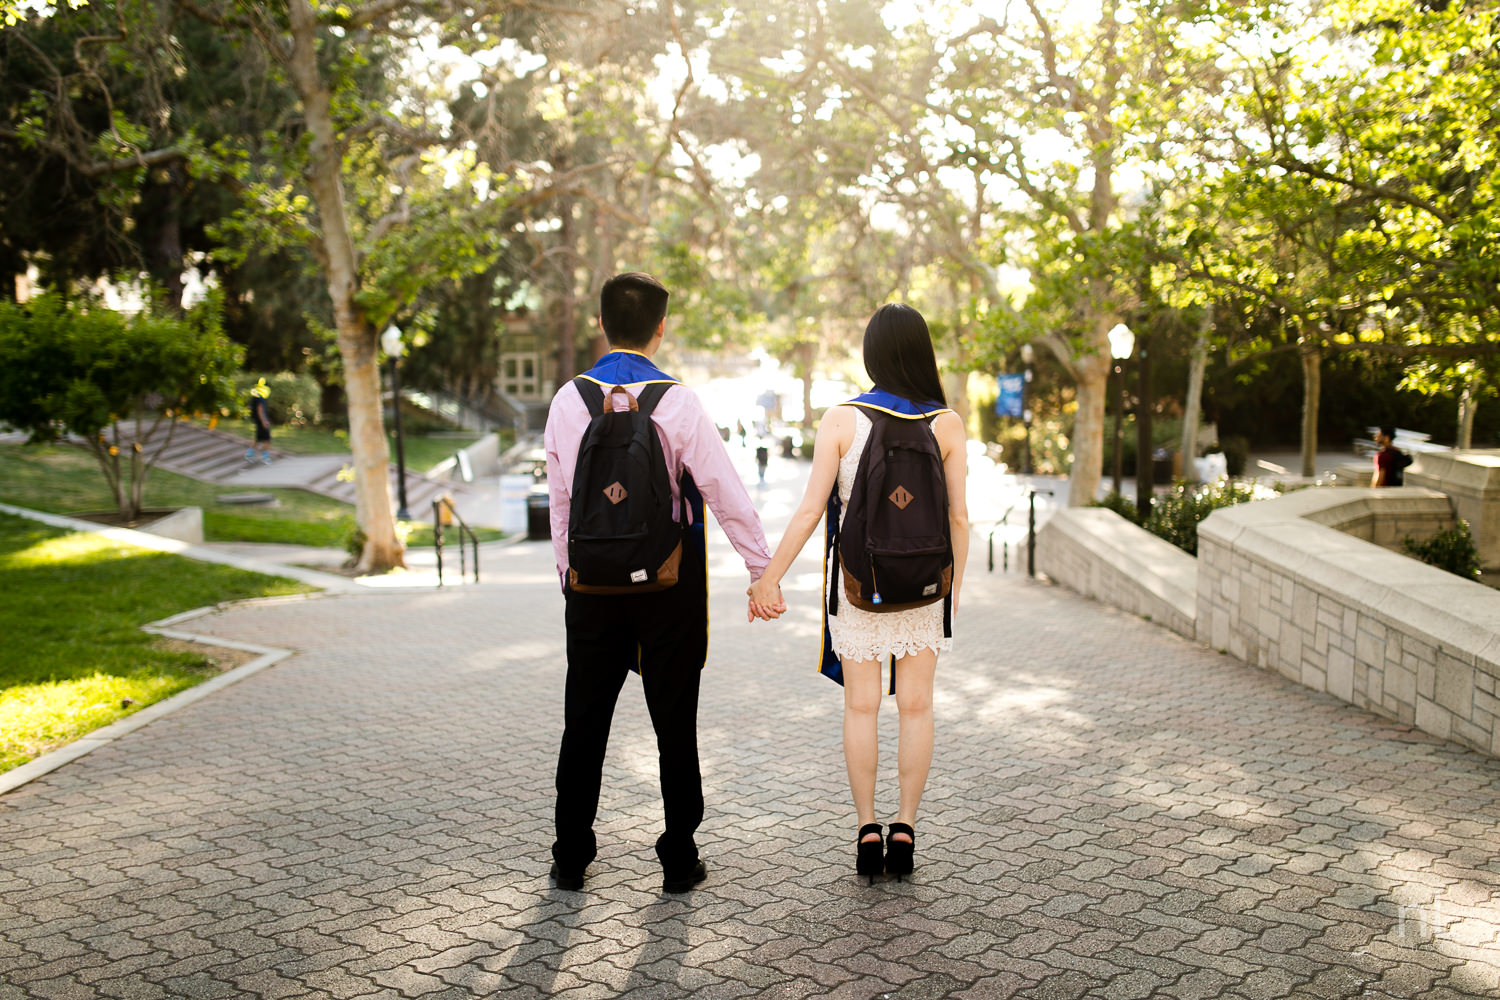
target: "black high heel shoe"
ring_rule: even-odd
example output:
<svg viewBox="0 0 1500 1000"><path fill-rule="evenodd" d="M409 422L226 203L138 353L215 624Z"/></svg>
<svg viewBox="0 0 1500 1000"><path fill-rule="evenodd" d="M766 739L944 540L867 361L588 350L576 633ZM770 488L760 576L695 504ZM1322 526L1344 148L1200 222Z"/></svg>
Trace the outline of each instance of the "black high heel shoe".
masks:
<svg viewBox="0 0 1500 1000"><path fill-rule="evenodd" d="M910 874L914 867L914 830L910 825L893 821L887 834L885 865L886 871L897 876L899 882L902 876ZM912 839L903 841L894 839L896 833L903 833Z"/></svg>
<svg viewBox="0 0 1500 1000"><path fill-rule="evenodd" d="M861 827L857 836L857 853L856 874L868 876L870 884L873 884L874 876L884 871L883 845L880 836L882 829L881 824L873 823ZM865 837L873 833L877 837L873 841L864 841Z"/></svg>

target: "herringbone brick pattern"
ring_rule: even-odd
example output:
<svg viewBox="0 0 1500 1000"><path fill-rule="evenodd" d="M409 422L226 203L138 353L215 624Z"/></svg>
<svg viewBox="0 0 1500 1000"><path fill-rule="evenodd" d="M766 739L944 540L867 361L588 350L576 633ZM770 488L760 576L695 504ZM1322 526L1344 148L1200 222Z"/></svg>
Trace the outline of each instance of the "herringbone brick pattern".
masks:
<svg viewBox="0 0 1500 1000"><path fill-rule="evenodd" d="M787 592L795 610L775 625L744 623L742 569L716 545L713 637L701 708L701 742L709 812L700 839L711 877L690 896L663 896L651 846L661 824L654 745L637 683L627 684L617 715L600 821L601 855L582 894L548 886L552 775L561 717L563 618L546 544L507 548L483 585L430 594L377 594L232 610L195 623L221 636L295 647L299 655L0 798L0 998L357 997L790 998L1479 997L1500 994L1500 762L1375 718L1059 589L971 567L955 651L939 664L937 757L918 829L918 869L912 881L865 884L852 874L854 825L839 746L840 693L815 673L817 566L808 562ZM883 717L882 819L895 808L895 703Z"/></svg>

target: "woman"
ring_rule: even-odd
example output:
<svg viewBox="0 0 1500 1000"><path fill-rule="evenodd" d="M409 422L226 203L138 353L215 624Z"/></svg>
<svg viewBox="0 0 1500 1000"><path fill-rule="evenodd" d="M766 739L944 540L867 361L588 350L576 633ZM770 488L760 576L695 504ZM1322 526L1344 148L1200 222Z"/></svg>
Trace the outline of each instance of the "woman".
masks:
<svg viewBox="0 0 1500 1000"><path fill-rule="evenodd" d="M887 304L876 311L866 328L863 346L865 369L875 385L874 392L828 410L817 432L811 476L804 495L766 571L750 589L750 618L775 618L785 607L778 584L829 507L830 492L837 486L840 512L848 508L860 459L873 425L865 407L914 418L928 418L942 458L952 553L951 606L941 601L907 610L879 613L856 607L848 600L843 573L826 574L829 586L838 588L833 612L826 617L827 636L841 665L844 696L843 742L848 776L857 816L857 873L871 876L884 870L900 876L913 870L915 820L929 770L933 744L932 691L938 652L952 648L944 615L956 610L967 553L969 529L965 496L966 457L963 421L947 407L930 336L921 314L905 304ZM881 663L894 657L894 686L900 719L898 755L899 805L885 845L881 843L882 826L876 821L874 798L877 763L877 716L882 694Z"/></svg>

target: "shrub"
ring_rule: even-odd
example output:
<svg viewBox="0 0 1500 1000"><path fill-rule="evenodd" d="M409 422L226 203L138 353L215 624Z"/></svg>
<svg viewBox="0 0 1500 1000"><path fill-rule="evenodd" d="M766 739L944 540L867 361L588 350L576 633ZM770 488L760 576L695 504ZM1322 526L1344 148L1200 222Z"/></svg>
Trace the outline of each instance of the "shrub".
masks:
<svg viewBox="0 0 1500 1000"><path fill-rule="evenodd" d="M345 540L344 547L350 558L348 565L354 565L362 557L368 539L366 533L356 525L352 527Z"/></svg>
<svg viewBox="0 0 1500 1000"><path fill-rule="evenodd" d="M1070 438L1071 417L1051 416L1033 421L1031 432L1032 466L1035 473L1043 475L1066 475L1071 467ZM1005 463L1010 472L1020 472L1024 466L1026 427L1020 420L1006 419L997 436L982 438L987 441L993 441L1000 446L1000 461Z"/></svg>
<svg viewBox="0 0 1500 1000"><path fill-rule="evenodd" d="M1402 549L1409 555L1429 564L1469 580L1479 581L1481 574L1479 555L1467 521L1460 518L1454 527L1438 533L1421 542L1408 535L1402 538Z"/></svg>
<svg viewBox="0 0 1500 1000"><path fill-rule="evenodd" d="M0 420L29 434L32 441L53 441L69 433L94 454L123 518L134 521L142 509L145 483L165 447L156 440L169 441L177 421L191 414L213 412L232 404L231 375L240 363L243 351L223 334L220 324L220 298L215 295L182 317L144 313L130 317L85 300L70 301L50 292L23 305L0 302ZM133 434L127 426L122 438L121 424L134 422Z"/></svg>
<svg viewBox="0 0 1500 1000"><path fill-rule="evenodd" d="M1195 556L1197 552L1198 526L1213 510L1257 499L1254 486L1227 481L1196 488L1181 483L1169 493L1154 500L1149 518L1144 526L1147 530Z"/></svg>
<svg viewBox="0 0 1500 1000"><path fill-rule="evenodd" d="M1134 501L1116 492L1112 491L1101 500L1094 501L1090 506L1102 507L1112 510L1116 513L1134 523L1139 523L1139 511Z"/></svg>
<svg viewBox="0 0 1500 1000"><path fill-rule="evenodd" d="M267 402L272 423L279 426L290 425L317 424L321 418L322 387L310 374L289 372L264 373L245 372L235 376L234 387L248 409L249 390L262 378L271 390Z"/></svg>

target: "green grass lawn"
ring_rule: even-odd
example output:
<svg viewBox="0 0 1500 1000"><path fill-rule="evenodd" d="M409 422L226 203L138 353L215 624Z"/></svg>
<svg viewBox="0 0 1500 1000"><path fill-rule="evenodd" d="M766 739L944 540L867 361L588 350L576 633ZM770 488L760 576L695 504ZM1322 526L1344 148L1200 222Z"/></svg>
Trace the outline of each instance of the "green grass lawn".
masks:
<svg viewBox="0 0 1500 1000"><path fill-rule="evenodd" d="M263 490L277 496L277 506L231 507L215 502L220 495L244 492L244 487L203 482L158 469L147 480L146 507L200 506L203 510L205 540L213 542L264 542L342 548L355 527L353 506L298 488L272 488ZM113 500L93 457L80 449L64 445L30 446L0 443L0 501L50 513L64 514L113 509ZM414 522L406 543L410 546L432 545L431 523ZM504 537L494 529L475 529L482 542Z"/></svg>
<svg viewBox="0 0 1500 1000"><path fill-rule="evenodd" d="M229 600L307 592L312 588L288 579L269 577L113 542L92 534L70 533L0 513L0 627L6 654L0 658L0 773L209 677L215 672L203 655L165 649L138 626L185 610Z"/></svg>
<svg viewBox="0 0 1500 1000"><path fill-rule="evenodd" d="M314 426L278 426L273 429L272 446L290 454L350 454L347 431ZM458 451L476 442L482 435L454 436L407 434L402 435L406 466L411 472L426 473ZM253 439L253 429L247 420L221 420L215 429L230 433L249 441ZM395 462L395 438L390 437L391 461Z"/></svg>

